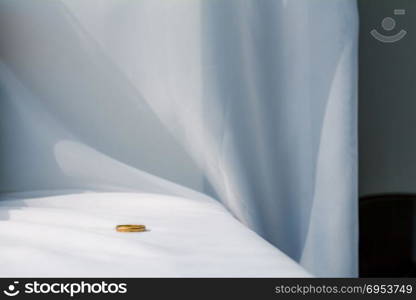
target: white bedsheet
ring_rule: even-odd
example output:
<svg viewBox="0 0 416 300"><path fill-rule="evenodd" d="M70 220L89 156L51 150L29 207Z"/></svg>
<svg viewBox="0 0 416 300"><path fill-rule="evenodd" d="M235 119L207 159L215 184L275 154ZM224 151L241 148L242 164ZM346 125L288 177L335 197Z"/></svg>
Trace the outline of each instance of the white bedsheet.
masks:
<svg viewBox="0 0 416 300"><path fill-rule="evenodd" d="M21 277L27 276L134 277L304 277L311 276L301 267L284 254L244 226L234 218L218 203L212 200L195 200L155 194L125 193L79 193L31 197L23 194L5 196L0 203L0 276ZM149 231L141 233L119 233L114 230L116 224L146 224Z"/></svg>

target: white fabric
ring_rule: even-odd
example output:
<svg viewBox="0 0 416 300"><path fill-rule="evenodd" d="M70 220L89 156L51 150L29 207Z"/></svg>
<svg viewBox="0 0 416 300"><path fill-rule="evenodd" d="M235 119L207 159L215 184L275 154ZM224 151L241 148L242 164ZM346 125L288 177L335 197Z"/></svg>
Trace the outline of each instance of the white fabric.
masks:
<svg viewBox="0 0 416 300"><path fill-rule="evenodd" d="M219 200L240 220L318 276L355 276L357 271L356 152L356 80L357 16L355 0L220 0L204 1L168 0L0 0L0 51L3 64L0 72L2 99L1 119L2 174L0 187L3 192L75 188L95 190L161 193L197 199L205 196L148 174L151 173L194 188Z"/></svg>
<svg viewBox="0 0 416 300"><path fill-rule="evenodd" d="M0 276L15 277L59 276L64 277L250 277L309 277L310 275L288 257L237 221L215 200L196 200L152 194L83 193L25 199L25 195L15 195L2 198L10 199L14 197L23 198L18 200L0 202ZM149 231L141 233L119 233L115 231L115 225L124 223L145 224Z"/></svg>

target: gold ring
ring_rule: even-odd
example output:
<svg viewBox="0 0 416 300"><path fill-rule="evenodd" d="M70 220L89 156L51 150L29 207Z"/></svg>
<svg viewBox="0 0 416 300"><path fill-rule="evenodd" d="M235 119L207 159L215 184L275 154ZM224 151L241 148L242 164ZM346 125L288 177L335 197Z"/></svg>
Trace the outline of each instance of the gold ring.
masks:
<svg viewBox="0 0 416 300"><path fill-rule="evenodd" d="M121 232L142 232L146 231L146 229L145 225L117 225L116 227L116 231Z"/></svg>

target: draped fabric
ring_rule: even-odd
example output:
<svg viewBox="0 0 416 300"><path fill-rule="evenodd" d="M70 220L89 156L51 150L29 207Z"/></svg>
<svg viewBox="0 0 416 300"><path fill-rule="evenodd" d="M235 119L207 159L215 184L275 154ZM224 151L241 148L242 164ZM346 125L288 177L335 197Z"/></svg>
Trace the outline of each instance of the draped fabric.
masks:
<svg viewBox="0 0 416 300"><path fill-rule="evenodd" d="M222 202L235 217L318 276L357 276L356 100L357 12L354 0L80 0L0 0L1 192L5 193L42 190L139 191L197 198L212 197Z"/></svg>

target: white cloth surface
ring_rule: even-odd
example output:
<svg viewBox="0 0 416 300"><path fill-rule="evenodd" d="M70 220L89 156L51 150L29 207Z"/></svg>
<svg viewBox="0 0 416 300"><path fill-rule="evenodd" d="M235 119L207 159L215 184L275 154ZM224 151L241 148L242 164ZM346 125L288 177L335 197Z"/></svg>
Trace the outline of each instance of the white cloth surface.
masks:
<svg viewBox="0 0 416 300"><path fill-rule="evenodd" d="M199 200L155 194L131 193L82 193L53 196L40 196L33 198L21 194L3 196L0 202L0 276L5 277L60 276L117 277L305 277L310 276L304 269L281 252L237 221L218 202L209 199ZM140 233L119 233L115 231L116 224L143 224L147 226L148 231Z"/></svg>
<svg viewBox="0 0 416 300"><path fill-rule="evenodd" d="M204 200L208 195L220 201L240 221L318 276L357 276L357 139L356 104L358 16L355 0L24 0L0 0L0 138L0 189L2 193L36 190L65 189L159 193Z"/></svg>

